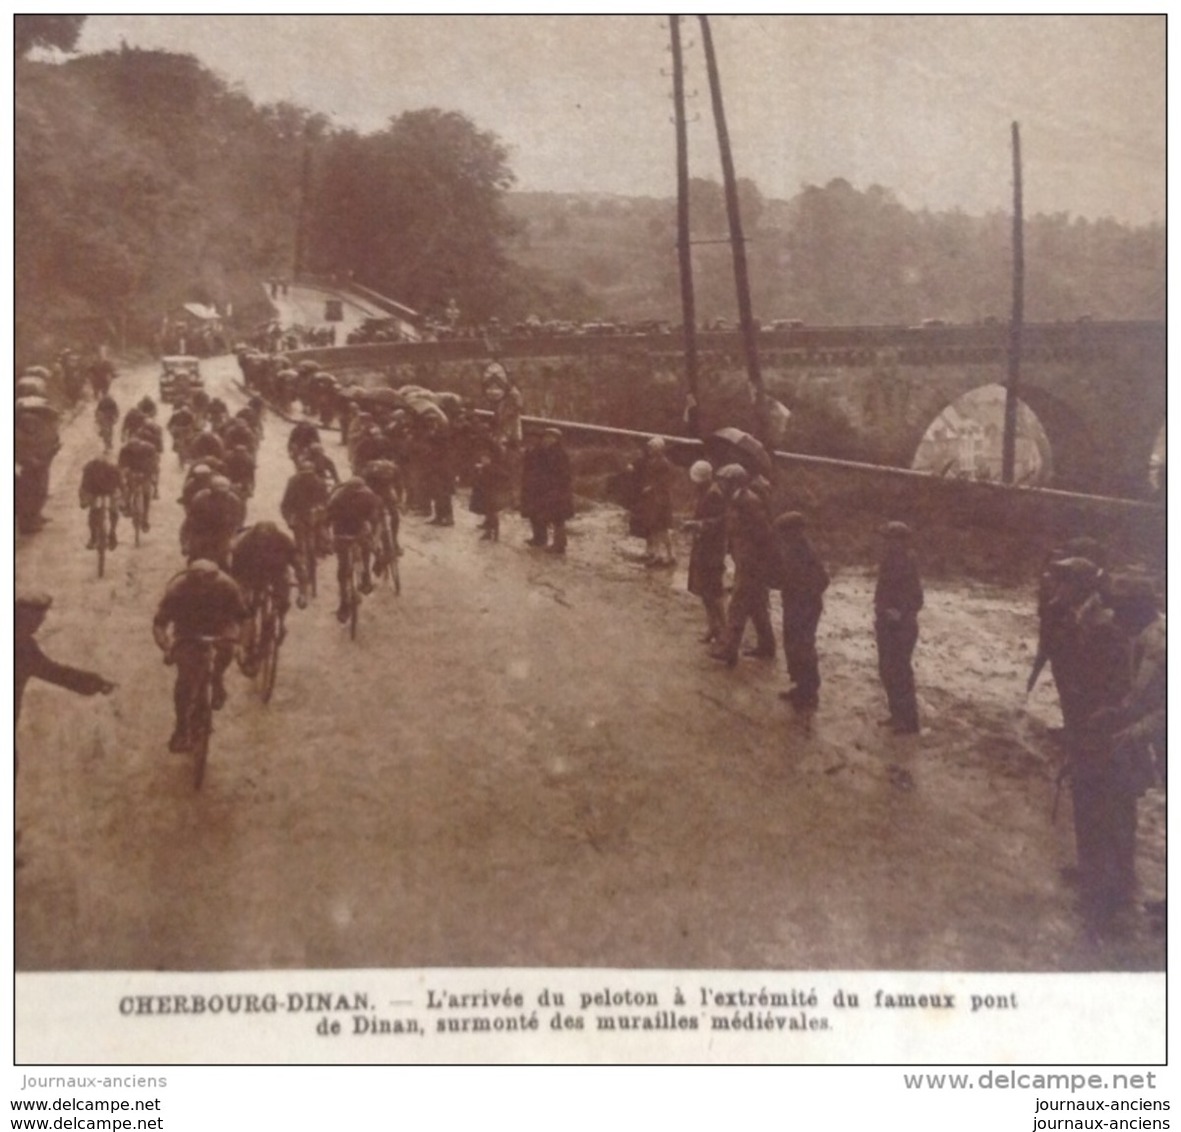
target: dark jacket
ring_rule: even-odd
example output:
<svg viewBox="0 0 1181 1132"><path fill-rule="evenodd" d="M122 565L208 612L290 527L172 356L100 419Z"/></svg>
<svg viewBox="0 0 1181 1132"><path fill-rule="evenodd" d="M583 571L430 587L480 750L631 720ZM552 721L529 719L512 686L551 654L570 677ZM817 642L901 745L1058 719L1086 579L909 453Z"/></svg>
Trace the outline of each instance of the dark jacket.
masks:
<svg viewBox="0 0 1181 1132"><path fill-rule="evenodd" d="M563 522L574 515L572 472L568 452L559 444L551 447L541 446L526 451L522 474L521 515L542 522Z"/></svg>
<svg viewBox="0 0 1181 1132"><path fill-rule="evenodd" d="M699 496L693 519L701 525L695 531L690 553L687 586L688 592L703 598L719 597L722 593L726 551L725 498L719 484L713 482Z"/></svg>

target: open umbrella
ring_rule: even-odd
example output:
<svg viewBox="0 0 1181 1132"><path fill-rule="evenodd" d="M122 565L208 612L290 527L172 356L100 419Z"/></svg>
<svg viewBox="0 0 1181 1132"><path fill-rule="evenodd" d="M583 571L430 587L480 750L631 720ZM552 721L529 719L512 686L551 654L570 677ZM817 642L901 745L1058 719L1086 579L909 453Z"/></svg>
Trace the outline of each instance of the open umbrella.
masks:
<svg viewBox="0 0 1181 1132"><path fill-rule="evenodd" d="M388 387L378 387L376 388L368 388L357 394L356 399L363 403L385 406L396 408L405 406L406 399L401 392Z"/></svg>
<svg viewBox="0 0 1181 1132"><path fill-rule="evenodd" d="M760 475L770 478L772 471L772 462L764 446L752 435L736 428L728 427L716 431L704 440L706 456L716 466L737 462L753 476Z"/></svg>

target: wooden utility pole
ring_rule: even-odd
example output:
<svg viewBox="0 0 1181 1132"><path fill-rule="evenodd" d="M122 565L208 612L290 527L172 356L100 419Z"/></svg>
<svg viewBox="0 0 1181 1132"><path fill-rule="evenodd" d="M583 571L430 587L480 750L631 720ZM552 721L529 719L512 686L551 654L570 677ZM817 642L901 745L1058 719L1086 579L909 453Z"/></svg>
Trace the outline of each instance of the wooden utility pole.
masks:
<svg viewBox="0 0 1181 1132"><path fill-rule="evenodd" d="M677 183L677 245L681 292L684 354L688 395L687 425L692 436L700 437L697 359L697 334L690 237L688 151L682 48L680 36L680 17L672 14L670 21L676 137Z"/></svg>
<svg viewBox="0 0 1181 1132"><path fill-rule="evenodd" d="M305 124L301 164L300 185L294 244L293 265L293 279L298 280L304 266L307 218L312 177L312 128L309 122Z"/></svg>
<svg viewBox="0 0 1181 1132"><path fill-rule="evenodd" d="M1014 121L1011 126L1014 200L1012 244L1013 252L1012 303L1002 446L1002 479L1005 484L1013 484L1015 477L1015 463L1024 305L1023 200L1019 125Z"/></svg>
<svg viewBox="0 0 1181 1132"><path fill-rule="evenodd" d="M766 396L759 363L757 335L752 310L744 237L742 228L734 167L725 116L716 59L708 15L699 16L721 160L740 322L749 380L755 403L758 440L768 442L768 425Z"/></svg>

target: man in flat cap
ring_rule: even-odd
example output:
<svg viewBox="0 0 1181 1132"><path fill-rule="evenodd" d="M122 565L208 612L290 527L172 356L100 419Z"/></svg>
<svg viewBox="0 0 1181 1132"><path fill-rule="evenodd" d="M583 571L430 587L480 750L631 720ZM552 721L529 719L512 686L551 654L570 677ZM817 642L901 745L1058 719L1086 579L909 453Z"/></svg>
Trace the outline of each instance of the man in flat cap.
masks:
<svg viewBox="0 0 1181 1132"><path fill-rule="evenodd" d="M916 734L920 731L912 659L918 636L918 613L923 608L924 594L916 558L911 547L911 530L905 523L892 520L879 529L885 543L875 589L875 637L877 646L880 678L888 698L890 716L886 722L896 734Z"/></svg>
<svg viewBox="0 0 1181 1132"><path fill-rule="evenodd" d="M782 571L780 582L782 613L783 643L788 675L793 687L780 695L798 711L811 711L817 707L820 682L816 644L817 629L823 609L823 595L829 584L829 577L806 533L805 517L800 511L788 511L779 515L773 525L779 544Z"/></svg>
<svg viewBox="0 0 1181 1132"><path fill-rule="evenodd" d="M15 602L14 625L15 716L14 723L19 723L24 688L30 679L36 678L83 695L109 694L116 685L92 672L58 663L45 656L34 636L42 624L53 599L47 594L36 590L18 593ZM17 756L14 748L14 776L17 768Z"/></svg>

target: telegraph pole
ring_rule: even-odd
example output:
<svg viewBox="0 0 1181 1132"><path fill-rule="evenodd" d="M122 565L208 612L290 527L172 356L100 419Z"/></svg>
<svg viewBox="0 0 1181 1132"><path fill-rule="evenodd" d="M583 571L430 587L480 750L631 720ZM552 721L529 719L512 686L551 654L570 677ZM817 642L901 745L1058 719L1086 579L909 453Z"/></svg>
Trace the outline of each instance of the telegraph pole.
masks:
<svg viewBox="0 0 1181 1132"><path fill-rule="evenodd" d="M298 280L304 266L307 217L312 176L312 129L310 121L305 123L301 166L299 198L295 233L293 263L293 279Z"/></svg>
<svg viewBox="0 0 1181 1132"><path fill-rule="evenodd" d="M1011 126L1014 199L1012 241L1013 252L1012 303L1002 446L1002 482L1010 485L1014 482L1017 426L1024 306L1023 199L1019 125L1014 121Z"/></svg>
<svg viewBox="0 0 1181 1132"><path fill-rule="evenodd" d="M688 397L687 423L692 436L700 436L695 298L693 281L690 239L689 184L688 155L683 63L679 15L670 15L670 21L676 137L677 183L677 246L680 278L684 351Z"/></svg>
<svg viewBox="0 0 1181 1132"><path fill-rule="evenodd" d="M757 338L752 309L744 237L741 222L735 174L716 60L708 16L699 15L713 109L721 159L740 322L749 380L755 401L758 440L768 442L768 427L766 397L759 363Z"/></svg>

